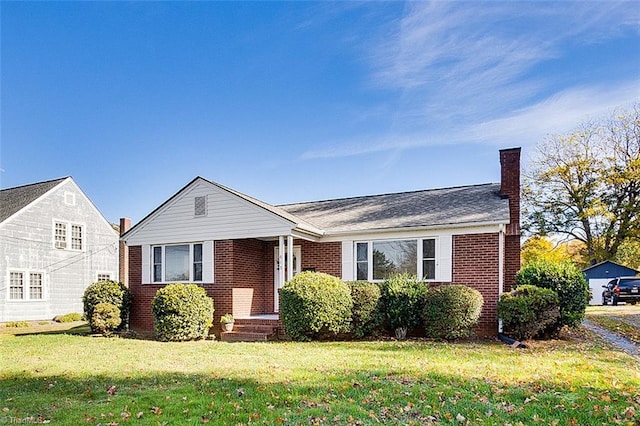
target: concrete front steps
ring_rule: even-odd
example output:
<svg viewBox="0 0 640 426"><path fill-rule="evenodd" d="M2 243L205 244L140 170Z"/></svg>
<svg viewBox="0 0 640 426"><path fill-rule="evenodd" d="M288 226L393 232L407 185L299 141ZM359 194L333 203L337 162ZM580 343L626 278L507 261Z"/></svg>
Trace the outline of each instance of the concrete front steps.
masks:
<svg viewBox="0 0 640 426"><path fill-rule="evenodd" d="M220 340L230 342L247 342L262 341L277 340L285 337L283 329L279 319L245 318L235 318L233 331L228 332L222 331L220 335Z"/></svg>

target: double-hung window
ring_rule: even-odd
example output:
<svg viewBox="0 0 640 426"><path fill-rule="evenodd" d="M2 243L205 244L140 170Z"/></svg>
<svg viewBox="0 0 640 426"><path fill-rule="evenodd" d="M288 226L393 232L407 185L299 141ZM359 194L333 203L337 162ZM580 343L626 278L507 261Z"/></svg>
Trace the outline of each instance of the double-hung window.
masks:
<svg viewBox="0 0 640 426"><path fill-rule="evenodd" d="M9 274L9 300L40 300L44 299L44 274L40 272L11 271Z"/></svg>
<svg viewBox="0 0 640 426"><path fill-rule="evenodd" d="M84 238L84 229L83 225L77 224L72 224L61 221L56 221L54 224L54 246L58 249L69 249L78 251L82 251L85 247Z"/></svg>
<svg viewBox="0 0 640 426"><path fill-rule="evenodd" d="M191 244L185 244L156 246L152 247L152 276L153 282L202 282L203 260L203 243L193 243Z"/></svg>
<svg viewBox="0 0 640 426"><path fill-rule="evenodd" d="M355 250L356 280L381 281L395 274L406 273L420 277L424 280L434 280L436 273L436 242L435 238L419 239L377 240L356 243Z"/></svg>

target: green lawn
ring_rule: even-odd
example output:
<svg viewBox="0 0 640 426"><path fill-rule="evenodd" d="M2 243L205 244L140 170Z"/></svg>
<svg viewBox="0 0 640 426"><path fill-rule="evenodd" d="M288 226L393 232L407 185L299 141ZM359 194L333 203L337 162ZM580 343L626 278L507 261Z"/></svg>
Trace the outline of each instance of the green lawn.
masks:
<svg viewBox="0 0 640 426"><path fill-rule="evenodd" d="M636 424L640 421L640 363L630 356L609 350L584 338L535 344L532 349L518 350L499 343L469 343L451 344L417 341L404 342L256 343L227 343L212 341L174 343L62 334L0 335L0 424L47 422L57 425L100 424L104 425L129 424L152 425L247 424L463 424L480 425L555 424L559 425Z"/></svg>

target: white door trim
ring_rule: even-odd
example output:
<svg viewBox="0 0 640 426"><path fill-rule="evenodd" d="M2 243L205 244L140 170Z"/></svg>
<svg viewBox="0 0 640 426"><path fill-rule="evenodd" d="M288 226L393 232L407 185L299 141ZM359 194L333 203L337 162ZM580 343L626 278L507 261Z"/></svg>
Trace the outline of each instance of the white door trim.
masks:
<svg viewBox="0 0 640 426"><path fill-rule="evenodd" d="M279 289L283 286L285 281L287 280L286 275L281 273L279 267L279 248L277 245L274 249L274 312L279 312ZM293 245L293 251L294 255L290 262L287 255L288 253L288 247L284 247L285 256L283 258L283 262L286 265L292 265L293 277L301 272L301 245ZM280 278L284 276L284 281Z"/></svg>

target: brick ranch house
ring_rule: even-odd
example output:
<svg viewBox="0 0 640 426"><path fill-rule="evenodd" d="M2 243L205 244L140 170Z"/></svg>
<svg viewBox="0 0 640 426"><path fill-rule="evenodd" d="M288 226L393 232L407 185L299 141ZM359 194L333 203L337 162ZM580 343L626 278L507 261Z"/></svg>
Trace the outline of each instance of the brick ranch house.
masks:
<svg viewBox="0 0 640 426"><path fill-rule="evenodd" d="M302 270L323 272L348 280L381 281L387 274L397 271L414 273L430 285L464 284L480 290L485 301L477 333L488 337L498 332L496 308L499 295L511 288L520 265L520 148L500 150L501 182L496 183L339 199L274 206L198 176L129 230L127 220L121 221L123 232L121 239L128 248L128 262L122 266L134 297L130 320L131 329L148 332L153 329L151 301L157 290L170 282L192 282L201 285L214 300L214 327L218 333L220 316L230 312L237 318L275 318L279 310L278 288Z"/></svg>

